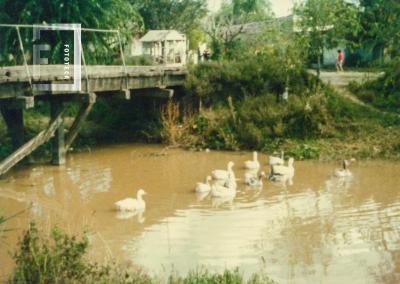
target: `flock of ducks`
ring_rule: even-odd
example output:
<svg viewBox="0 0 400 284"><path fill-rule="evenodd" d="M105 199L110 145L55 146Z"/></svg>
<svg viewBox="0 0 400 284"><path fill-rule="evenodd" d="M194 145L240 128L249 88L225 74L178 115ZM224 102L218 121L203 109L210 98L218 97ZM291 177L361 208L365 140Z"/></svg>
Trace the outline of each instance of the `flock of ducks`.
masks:
<svg viewBox="0 0 400 284"><path fill-rule="evenodd" d="M226 170L217 169L212 171L211 176L207 176L204 182L199 182L196 184L195 191L202 194L209 192L212 197L236 197L237 181L233 169L234 163L229 160ZM282 151L281 157L271 156L269 157L268 164L270 168L269 180L276 181L291 180L294 175L294 158L289 159L286 166ZM251 187L260 188L263 186L263 178L267 177L264 171L260 172L261 166L258 160L258 153L253 151L253 160L245 161L244 166L246 170L244 177L244 181L246 185Z"/></svg>
<svg viewBox="0 0 400 284"><path fill-rule="evenodd" d="M202 194L211 194L212 197L229 198L233 198L236 196L237 184L238 179L236 179L235 174L233 170L234 164L232 161L228 161L226 170L218 169L213 170L210 175L206 177L204 182L198 182L195 187L195 192ZM290 185L295 172L293 158L289 158L285 166L284 154L282 150L281 157L275 156L269 156L268 163L270 170L268 178L270 181L277 182L284 182L289 181ZM244 164L246 171L244 177L244 181L247 186L258 188L262 188L263 184L263 179L267 177L264 171L260 172L261 166L258 160L258 153L253 151L253 160L246 161ZM126 198L115 203L115 210L122 212L132 212L139 211L143 212L146 208L146 204L142 197L147 193L143 189L139 189L137 193L137 198ZM342 164L342 169L335 170L334 175L335 177L342 178L351 177L352 175L349 169L349 162L345 159Z"/></svg>

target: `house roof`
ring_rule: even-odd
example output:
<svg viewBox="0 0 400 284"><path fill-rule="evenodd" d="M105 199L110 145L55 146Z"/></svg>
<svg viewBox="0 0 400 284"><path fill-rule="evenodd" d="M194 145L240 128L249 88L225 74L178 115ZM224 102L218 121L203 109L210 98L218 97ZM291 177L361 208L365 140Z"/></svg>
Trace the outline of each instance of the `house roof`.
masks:
<svg viewBox="0 0 400 284"><path fill-rule="evenodd" d="M186 36L183 34L175 30L150 30L139 40L142 42L155 42L169 40L185 40Z"/></svg>

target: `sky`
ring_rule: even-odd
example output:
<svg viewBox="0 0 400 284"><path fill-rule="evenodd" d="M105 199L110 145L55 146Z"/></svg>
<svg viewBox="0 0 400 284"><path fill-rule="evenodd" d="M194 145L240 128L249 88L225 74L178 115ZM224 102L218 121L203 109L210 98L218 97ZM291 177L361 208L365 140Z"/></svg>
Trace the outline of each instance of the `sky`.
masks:
<svg viewBox="0 0 400 284"><path fill-rule="evenodd" d="M271 4L273 12L274 12L276 16L285 16L291 14L290 10L293 6L293 4L294 0L269 0ZM223 0L208 0L208 7L210 11L217 11L219 8Z"/></svg>

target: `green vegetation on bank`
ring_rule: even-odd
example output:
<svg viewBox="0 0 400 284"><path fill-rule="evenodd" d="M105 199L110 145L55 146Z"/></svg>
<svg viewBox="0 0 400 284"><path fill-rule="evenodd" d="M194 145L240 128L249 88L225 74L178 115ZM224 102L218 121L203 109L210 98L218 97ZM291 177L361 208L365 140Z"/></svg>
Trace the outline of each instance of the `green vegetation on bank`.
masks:
<svg viewBox="0 0 400 284"><path fill-rule="evenodd" d="M259 56L242 61L209 63L197 66L191 72L187 85L189 93L199 97L202 102L202 110L196 115L185 119L190 125L182 128L187 134L180 134L178 144L202 148L207 147L218 149L256 149L271 152L282 149L286 150L287 154L301 159L308 158L334 159L351 156L358 158L400 158L400 144L398 138L400 134L400 120L398 116L380 112L358 104L341 95L330 87L318 82L315 76L308 73L300 66L288 72L280 67L282 63L273 56ZM287 77L289 73L289 96L287 101L282 100L280 94L284 91Z"/></svg>
<svg viewBox="0 0 400 284"><path fill-rule="evenodd" d="M359 99L366 103L371 104L375 107L384 111L400 113L400 56L391 62L391 64L385 69L385 73L382 77L372 81L368 81L360 84L361 83L352 82L349 86L350 91L357 95Z"/></svg>
<svg viewBox="0 0 400 284"><path fill-rule="evenodd" d="M185 277L173 272L166 280L160 276L150 276L141 270L136 268L127 268L123 269L119 264L114 263L102 265L96 263L92 263L85 257L90 245L87 233L84 233L82 237L69 236L60 229L56 227L53 228L48 236L43 236L33 222L24 234L14 255L15 267L8 281L8 283L99 283L117 283L154 284L158 283L179 284L240 284L244 283L255 284L271 284L276 283L263 274L254 274L246 281L242 274L238 269L226 270L222 273L212 273L204 269L200 269L189 272Z"/></svg>

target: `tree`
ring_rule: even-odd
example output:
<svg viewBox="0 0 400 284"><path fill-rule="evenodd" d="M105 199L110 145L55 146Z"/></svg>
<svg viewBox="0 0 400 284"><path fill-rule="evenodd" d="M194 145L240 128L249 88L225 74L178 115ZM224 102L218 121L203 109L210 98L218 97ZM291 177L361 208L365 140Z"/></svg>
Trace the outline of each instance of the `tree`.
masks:
<svg viewBox="0 0 400 284"><path fill-rule="evenodd" d="M0 22L8 24L79 23L85 28L114 29L121 29L122 40L125 44L132 35L132 34L140 30L142 26L142 21L141 17L132 5L124 0L103 0L99 1L87 0L0 0ZM89 48L90 52L85 53L86 59L96 61L106 58L111 59L119 53L114 48L118 39L115 35L94 33L90 32L82 32L82 40L84 48ZM15 29L7 28L2 32L2 38L0 42L0 53L2 60L2 64L8 64L11 52L15 58L12 61L20 63L19 57L22 55L18 51L19 45ZM62 48L62 41L59 40L61 36L60 33L54 33L54 36L49 39L52 46L53 54L59 53ZM28 50L32 48L32 29L21 29L22 38L24 45L29 47Z"/></svg>
<svg viewBox="0 0 400 284"><path fill-rule="evenodd" d="M400 2L397 0L360 0L360 22L362 28L358 36L358 41L360 45L371 45L375 51L382 51L387 48L392 58L400 54L399 48L400 44Z"/></svg>
<svg viewBox="0 0 400 284"><path fill-rule="evenodd" d="M179 31L185 33L189 41L189 48L193 50L197 48L199 42L202 38L201 21L207 13L206 4L206 0L130 0L142 16L144 21L144 26L147 30L170 29L174 29Z"/></svg>
<svg viewBox="0 0 400 284"><path fill-rule="evenodd" d="M295 29L299 36L303 38L310 56L316 57L318 62L317 72L319 77L321 65L321 58L323 54L324 48L331 48L336 46L340 43L346 43L348 34L356 35L359 29L358 12L357 6L348 3L344 0L307 0L294 8L297 21L295 21Z"/></svg>
<svg viewBox="0 0 400 284"><path fill-rule="evenodd" d="M194 29L198 28L200 24L200 20L205 16L207 12L205 0L131 0L132 4L136 7L142 16L144 21L144 25L147 30L154 29L175 29L187 33Z"/></svg>
<svg viewBox="0 0 400 284"><path fill-rule="evenodd" d="M221 13L226 13L231 14L234 19L234 23L238 24L265 20L271 18L272 14L271 6L269 0L232 0L231 4L224 4L221 10Z"/></svg>
<svg viewBox="0 0 400 284"><path fill-rule="evenodd" d="M247 23L264 21L272 18L270 3L265 0L234 0L230 3L224 3L219 11L215 14L209 16L204 27L205 31L211 39L211 44L213 51L213 59L225 58L232 59L239 53L243 46L239 38L243 34L244 27Z"/></svg>

